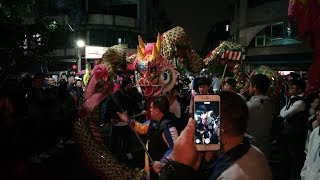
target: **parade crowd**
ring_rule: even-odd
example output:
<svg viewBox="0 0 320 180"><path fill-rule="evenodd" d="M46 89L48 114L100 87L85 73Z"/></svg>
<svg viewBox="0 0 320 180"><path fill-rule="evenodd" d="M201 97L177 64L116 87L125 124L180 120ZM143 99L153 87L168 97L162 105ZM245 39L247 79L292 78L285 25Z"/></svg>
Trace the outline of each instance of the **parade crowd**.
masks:
<svg viewBox="0 0 320 180"><path fill-rule="evenodd" d="M98 107L99 117L98 126L105 146L110 150L118 161L135 166L144 167L150 174L150 179L282 179L296 179L313 180L320 179L320 146L319 125L320 121L319 100L319 92L306 95L306 79L297 73L291 73L283 77L279 92L276 96L272 96L268 93L272 82L266 75L258 74L247 77L248 88L244 90L237 89L238 81L230 77L221 78L219 74L211 77L207 74L179 78L179 83L174 86L171 91L161 96L150 99L146 99L142 94L140 89L136 86L132 76L119 76L114 81L115 87L113 93L102 101ZM36 163L41 163L52 156L51 149L62 148L67 145L76 143L73 134L73 124L80 114L83 101L83 94L86 88L81 78L72 73L61 74L58 79L40 73L32 75L25 73L18 76L1 75L0 96L0 179L6 179L13 176L23 176L23 168L25 164ZM221 148L218 152L196 152L194 140L196 124L193 120L193 96L197 94L218 94L221 98L220 126ZM144 161L144 156L139 156L137 152L145 153L133 130L137 133L146 145L153 161ZM274 161L279 162L279 171L277 177L271 173L269 164ZM206 125L207 121L203 121L201 125Z"/></svg>

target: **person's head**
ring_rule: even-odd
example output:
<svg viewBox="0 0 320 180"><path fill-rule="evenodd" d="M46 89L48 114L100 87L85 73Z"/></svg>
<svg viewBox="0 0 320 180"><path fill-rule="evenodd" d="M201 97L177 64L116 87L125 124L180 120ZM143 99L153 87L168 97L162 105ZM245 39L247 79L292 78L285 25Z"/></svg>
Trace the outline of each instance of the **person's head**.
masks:
<svg viewBox="0 0 320 180"><path fill-rule="evenodd" d="M244 135L246 129L248 117L248 108L245 101L238 94L231 92L223 91L219 93L221 100L220 115L221 125L221 129L222 141L227 140L228 140L228 137L240 137Z"/></svg>
<svg viewBox="0 0 320 180"><path fill-rule="evenodd" d="M83 83L81 79L77 79L76 82L76 87L81 87L82 89Z"/></svg>
<svg viewBox="0 0 320 180"><path fill-rule="evenodd" d="M199 78L198 82L197 82L199 94L208 94L210 85L210 83L209 79L205 77L200 77L202 78Z"/></svg>
<svg viewBox="0 0 320 180"><path fill-rule="evenodd" d="M150 111L151 117L152 119L157 121L161 119L163 116L169 112L169 108L170 106L168 98L164 96L160 96L160 97L155 98L151 104Z"/></svg>
<svg viewBox="0 0 320 180"><path fill-rule="evenodd" d="M298 79L300 80L292 80L291 84L289 88L289 93L292 95L296 96L304 92L306 88L306 84L304 80Z"/></svg>
<svg viewBox="0 0 320 180"><path fill-rule="evenodd" d="M45 79L43 74L42 73L38 73L34 75L32 79L32 84L34 88L40 88L42 87L44 83L44 79Z"/></svg>
<svg viewBox="0 0 320 180"><path fill-rule="evenodd" d="M71 85L75 85L75 77L72 75L68 77L68 84Z"/></svg>
<svg viewBox="0 0 320 180"><path fill-rule="evenodd" d="M287 81L291 82L292 81L299 79L301 77L300 74L293 72L291 72L291 73L287 75Z"/></svg>
<svg viewBox="0 0 320 180"><path fill-rule="evenodd" d="M60 77L60 81L61 80L67 81L67 77L66 73L62 73Z"/></svg>
<svg viewBox="0 0 320 180"><path fill-rule="evenodd" d="M207 125L208 124L208 120L207 113L202 113L204 114L200 114L202 115L200 116L202 124Z"/></svg>
<svg viewBox="0 0 320 180"><path fill-rule="evenodd" d="M121 89L122 87L125 91L129 91L132 90L132 84L133 86L132 81L129 77L124 77L121 81Z"/></svg>
<svg viewBox="0 0 320 180"><path fill-rule="evenodd" d="M315 98L311 104L312 107L316 110L320 109L319 108L320 102L320 98L318 97L316 98Z"/></svg>
<svg viewBox="0 0 320 180"><path fill-rule="evenodd" d="M48 80L48 85L50 86L54 86L55 84L55 80L53 78L49 77Z"/></svg>
<svg viewBox="0 0 320 180"><path fill-rule="evenodd" d="M223 86L223 91L235 92L236 94L236 87L237 83L235 79L231 78L228 78Z"/></svg>
<svg viewBox="0 0 320 180"><path fill-rule="evenodd" d="M270 86L270 82L269 78L265 75L261 74L255 74L257 75L253 75L250 79L249 94L253 96L258 95L265 95L267 92Z"/></svg>

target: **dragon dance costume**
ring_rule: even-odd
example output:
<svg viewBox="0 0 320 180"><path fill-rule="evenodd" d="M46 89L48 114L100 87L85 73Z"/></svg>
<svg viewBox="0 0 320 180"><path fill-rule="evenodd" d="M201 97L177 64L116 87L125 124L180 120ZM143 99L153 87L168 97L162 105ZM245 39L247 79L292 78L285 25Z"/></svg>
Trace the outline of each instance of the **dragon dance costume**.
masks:
<svg viewBox="0 0 320 180"><path fill-rule="evenodd" d="M103 143L98 127L98 123L100 120L99 105L108 97L110 97L114 90L113 80L118 75L114 72L121 67L125 67L129 70L138 72L137 78L137 84L142 90L144 96L147 100L147 107L149 107L153 99L171 90L177 82L179 74L177 70L176 64L180 64L190 72L199 72L207 63L212 61L219 57L223 58L232 51L241 51L239 47L229 43L228 46L219 47L220 51L212 51L207 55L205 59L201 59L192 46L183 28L176 27L158 36L156 43L149 43L145 44L140 36L138 39L137 53L127 57L124 49L118 45L110 47L103 55L102 59L95 65L90 75L87 70L85 80L89 80L84 95L84 102L80 115L75 124L75 136L87 163L96 173L101 179L128 179L133 180L144 179L145 171L131 168L115 160L110 151ZM174 139L178 136L173 130L173 126L166 116L160 121L156 122L152 121L148 121L143 125L136 123L134 128L138 131L149 134L149 144L150 148L149 152L157 161L166 162L171 159L173 143ZM241 54L236 56L233 57L241 57ZM174 63L175 58L178 62Z"/></svg>

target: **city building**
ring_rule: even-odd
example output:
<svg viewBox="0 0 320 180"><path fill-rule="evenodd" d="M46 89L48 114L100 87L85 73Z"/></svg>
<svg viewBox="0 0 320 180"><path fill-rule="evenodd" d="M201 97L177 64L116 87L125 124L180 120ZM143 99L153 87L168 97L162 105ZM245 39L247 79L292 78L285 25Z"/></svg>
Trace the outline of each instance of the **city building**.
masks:
<svg viewBox="0 0 320 180"><path fill-rule="evenodd" d="M85 61L85 48L80 48L76 46L76 42L80 39L84 41L86 46L109 47L113 45L120 44L131 52L135 49L138 43L137 36L142 35L146 41L154 41L157 33L154 27L156 25L154 21L157 17L159 0L76 0L72 1L64 0L35 0L32 17L26 19L25 24L31 24L40 18L46 18L54 21L54 22L63 26L66 32L63 38L64 43L55 48L51 56L47 65L49 71L67 70L76 64L77 59L81 56L82 62L81 69L84 69Z"/></svg>
<svg viewBox="0 0 320 180"><path fill-rule="evenodd" d="M208 33L207 34L202 50L204 53L208 53L209 52L215 48L218 47L221 42L221 41L225 41L229 39L230 37L230 21L221 21L223 22L216 23L213 25L211 27Z"/></svg>
<svg viewBox="0 0 320 180"><path fill-rule="evenodd" d="M238 1L234 1L234 14L230 26L230 35L235 41L245 46L246 46L246 53L245 62L253 66L254 67L262 65L267 65L276 70L306 70L312 59L312 53L310 48L309 48L301 41L296 36L294 23L288 23L288 1L278 0L240 0Z"/></svg>

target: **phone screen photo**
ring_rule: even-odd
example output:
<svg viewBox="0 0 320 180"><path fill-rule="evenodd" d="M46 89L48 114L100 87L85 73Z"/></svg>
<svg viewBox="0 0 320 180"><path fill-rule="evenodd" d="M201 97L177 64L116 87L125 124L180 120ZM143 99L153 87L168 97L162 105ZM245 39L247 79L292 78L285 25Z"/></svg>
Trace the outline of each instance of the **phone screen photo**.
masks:
<svg viewBox="0 0 320 180"><path fill-rule="evenodd" d="M208 150L216 150L220 149L220 97L216 95L198 95L200 96L195 96L194 107L194 119L196 122L195 143L197 147L197 149L201 151Z"/></svg>

